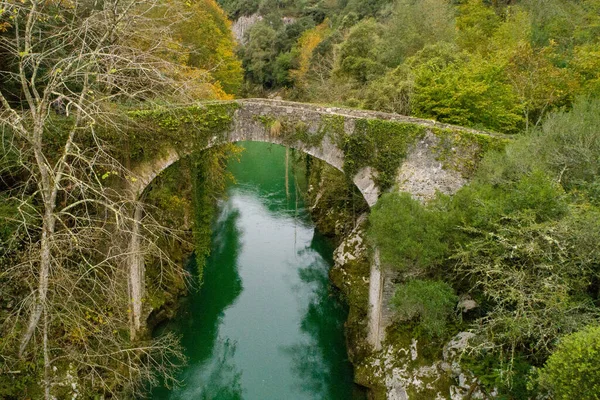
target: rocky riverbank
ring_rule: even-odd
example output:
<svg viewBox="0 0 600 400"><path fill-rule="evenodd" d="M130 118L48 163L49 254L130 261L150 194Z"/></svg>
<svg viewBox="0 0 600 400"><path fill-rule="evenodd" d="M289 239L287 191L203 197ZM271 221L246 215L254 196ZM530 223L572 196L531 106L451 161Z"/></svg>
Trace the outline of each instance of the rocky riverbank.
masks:
<svg viewBox="0 0 600 400"><path fill-rule="evenodd" d="M330 271L330 280L342 292L349 307L349 314L345 325L349 357L355 367L355 382L369 389L369 398L375 400L488 399L479 388L479 383L475 377L461 368L460 359L471 333L461 332L449 340L439 340L416 337L410 324L401 325L394 320L394 312L391 303L397 280L402 279L398 273L382 270L383 278L381 314L382 344L380 349L375 349L368 343L369 281L374 252L367 241L368 211L362 206L348 200L352 191L351 183L345 183L342 176L325 165L313 160L309 172L310 187L308 197L316 224L326 234L332 236L338 245L334 253L335 264ZM467 312L477 305L471 300L464 298L462 312ZM363 212L357 216L353 211L358 209Z"/></svg>

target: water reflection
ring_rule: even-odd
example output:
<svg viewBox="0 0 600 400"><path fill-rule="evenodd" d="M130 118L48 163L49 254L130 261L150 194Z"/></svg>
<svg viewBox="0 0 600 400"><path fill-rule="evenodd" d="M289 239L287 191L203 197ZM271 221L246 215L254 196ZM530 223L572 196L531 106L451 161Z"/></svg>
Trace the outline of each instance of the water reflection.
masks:
<svg viewBox="0 0 600 400"><path fill-rule="evenodd" d="M221 213L213 229L212 250L205 267L204 284L201 291L192 291L189 298L176 319L166 328L182 333L182 343L189 361L189 366L179 378L184 385L169 391L164 388L155 389L153 399L201 399L211 400L215 399L228 400L242 399L241 371L234 366L236 343L228 339L218 338L219 327L225 310L234 303L243 290L242 281L239 275L237 259L239 254L241 233L237 222L240 217L240 212L223 203ZM195 258L191 257L190 262L192 271L196 271ZM198 345L198 338L202 338L202 345Z"/></svg>
<svg viewBox="0 0 600 400"><path fill-rule="evenodd" d="M181 393L181 398L208 400L218 399L225 400L242 400L241 371L235 366L234 361L236 348L236 344L227 339L217 341L216 351L213 354L213 359L209 366L204 366L204 370L200 376L207 378L198 382L189 382L187 386L189 389Z"/></svg>
<svg viewBox="0 0 600 400"><path fill-rule="evenodd" d="M188 306L176 323L183 334L183 341L190 363L180 377L185 386L172 392L155 391L154 399L272 400L346 400L351 399L353 390L351 365L347 361L343 328L346 312L332 290L328 279L332 250L324 239L316 233L301 199L294 190L285 191L285 149L261 144L248 144L240 163L229 167L239 184L228 189L228 198L220 206L220 216L215 226L212 252L204 272L204 284L200 293L192 295ZM288 183L291 188L301 185L290 174Z"/></svg>
<svg viewBox="0 0 600 400"><path fill-rule="evenodd" d="M347 359L343 331L344 320L338 315L346 315L347 311L340 300L337 291L332 287L328 275L333 250L329 244L316 230L309 247L305 249L301 253L310 253L318 255L312 263L305 267L299 268L298 274L304 286L310 288L310 292L300 327L304 334L303 340L285 349L293 361L293 367L297 376L298 386L305 392L313 394L320 394L318 398L329 399L339 399L339 386L353 387L352 372L348 363L338 361Z"/></svg>

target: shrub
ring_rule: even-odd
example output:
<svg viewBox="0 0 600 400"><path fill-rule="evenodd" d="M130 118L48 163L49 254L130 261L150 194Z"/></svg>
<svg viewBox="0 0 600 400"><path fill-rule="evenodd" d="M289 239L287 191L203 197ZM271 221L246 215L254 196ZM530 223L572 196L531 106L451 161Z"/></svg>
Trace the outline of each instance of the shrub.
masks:
<svg viewBox="0 0 600 400"><path fill-rule="evenodd" d="M393 303L400 318L404 320L410 320L416 317L419 317L419 326L426 335L431 337L436 336L441 336L445 333L447 320L452 314L458 299L451 286L446 283L441 281L421 280L416 279L398 286L393 299Z"/></svg>
<svg viewBox="0 0 600 400"><path fill-rule="evenodd" d="M398 269L417 268L425 268L436 264L445 256L448 247L446 242L442 239L446 231L446 220L439 211L429 210L415 200L408 193L389 193L382 196L373 210L370 219L369 237L375 242L381 253L381 261Z"/></svg>
<svg viewBox="0 0 600 400"><path fill-rule="evenodd" d="M596 400L600 399L600 354L600 326L588 326L588 327L580 331L564 337L553 354L549 358L539 375L539 382L541 386L548 389L556 400L568 400L572 399L587 400Z"/></svg>

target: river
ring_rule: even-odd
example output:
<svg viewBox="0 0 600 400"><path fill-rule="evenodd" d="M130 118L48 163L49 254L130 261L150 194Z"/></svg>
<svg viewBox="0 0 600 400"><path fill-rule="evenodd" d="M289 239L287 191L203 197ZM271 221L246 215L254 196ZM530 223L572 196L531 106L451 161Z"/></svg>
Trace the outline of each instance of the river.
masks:
<svg viewBox="0 0 600 400"><path fill-rule="evenodd" d="M161 388L153 392L152 399L269 400L315 400L343 400L363 398L353 384L352 365L348 362L343 327L348 312L328 280L328 271L332 264L332 248L329 242L316 231L299 193L306 189L303 176L296 177L289 171L286 191L285 163L286 151L284 147L260 143L242 143L245 150L239 162L230 163L229 168L237 182L228 186L226 199L221 202L213 230L212 251L204 271L204 283L200 290L193 290L183 303L177 318L164 327L181 335L189 363L179 376L183 386L172 390Z"/></svg>

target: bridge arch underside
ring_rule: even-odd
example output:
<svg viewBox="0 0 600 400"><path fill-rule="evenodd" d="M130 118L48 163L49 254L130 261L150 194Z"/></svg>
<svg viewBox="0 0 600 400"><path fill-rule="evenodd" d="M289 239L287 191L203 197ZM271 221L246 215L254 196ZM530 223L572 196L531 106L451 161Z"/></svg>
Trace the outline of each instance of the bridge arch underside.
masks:
<svg viewBox="0 0 600 400"><path fill-rule="evenodd" d="M248 142L258 142L279 145L302 152L310 156L323 161L344 174L343 156L336 151L330 151L325 153L322 148L316 148L290 144L276 138L258 137L230 138L232 139L227 141L220 141L201 148L198 148L191 152L181 153L172 148L164 148L160 157L153 162L143 166L144 172L141 178L137 178L140 184L136 191L138 199L149 188L153 180L157 177L164 171L178 162L183 158L194 153L205 151L214 147L229 143ZM379 190L371 177L371 170L368 168L353 177L353 182L362 195L369 207L373 206L377 200L379 194Z"/></svg>

